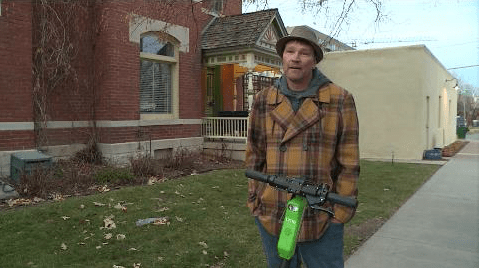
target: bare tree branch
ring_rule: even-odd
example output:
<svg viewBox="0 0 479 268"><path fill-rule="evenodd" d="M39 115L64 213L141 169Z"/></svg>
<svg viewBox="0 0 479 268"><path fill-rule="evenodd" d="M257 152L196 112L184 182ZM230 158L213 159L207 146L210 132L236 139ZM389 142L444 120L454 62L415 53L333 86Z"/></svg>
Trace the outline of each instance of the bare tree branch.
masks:
<svg viewBox="0 0 479 268"><path fill-rule="evenodd" d="M384 0L339 0L335 1L329 0L295 0L303 14L309 14L315 16L325 25L330 25L324 28L329 28L329 33L326 33L332 38L337 37L343 30L345 25L349 25L351 17L354 17L354 11L360 7L362 7L374 10L375 14L374 23L378 24L382 22L386 17L383 10L383 4ZM269 4L274 4L267 1L269 0L242 0L247 5L256 5L256 10L269 8ZM339 14L333 14L333 10L339 10Z"/></svg>

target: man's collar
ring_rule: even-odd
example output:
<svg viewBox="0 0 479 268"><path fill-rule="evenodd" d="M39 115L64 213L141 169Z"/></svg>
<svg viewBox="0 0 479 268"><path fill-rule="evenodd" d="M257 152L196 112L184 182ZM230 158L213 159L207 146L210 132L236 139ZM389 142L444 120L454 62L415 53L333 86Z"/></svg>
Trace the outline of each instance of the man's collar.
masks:
<svg viewBox="0 0 479 268"><path fill-rule="evenodd" d="M315 96L311 99L315 102L330 103L331 86L331 82L322 87L318 90L318 94ZM273 90L269 90L266 100L267 100L267 104L272 105L281 103L286 97L285 95L281 93L277 87L274 87Z"/></svg>

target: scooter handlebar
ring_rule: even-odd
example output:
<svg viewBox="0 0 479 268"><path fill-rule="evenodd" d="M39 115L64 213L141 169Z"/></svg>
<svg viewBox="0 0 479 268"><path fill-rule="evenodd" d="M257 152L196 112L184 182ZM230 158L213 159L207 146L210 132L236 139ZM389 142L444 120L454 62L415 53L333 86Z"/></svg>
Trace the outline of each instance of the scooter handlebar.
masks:
<svg viewBox="0 0 479 268"><path fill-rule="evenodd" d="M297 180L292 180L285 178L272 175L267 175L257 171L251 170L246 170L245 173L246 177L260 181L282 189L284 190L289 189L291 185L287 185L293 182L297 182ZM326 200L335 203L350 207L356 208L358 204L357 199L347 196L343 196L332 192L328 192L326 196ZM306 188L301 188L303 189L302 194L305 195L312 195L314 196L318 194L309 187L307 187L312 185L307 185ZM298 193L297 191L294 193Z"/></svg>
<svg viewBox="0 0 479 268"><path fill-rule="evenodd" d="M260 172L252 170L246 170L245 173L246 177L257 180L262 182L269 183L269 179L268 181L269 175L264 174Z"/></svg>
<svg viewBox="0 0 479 268"><path fill-rule="evenodd" d="M335 193L329 192L326 199L331 202L334 203L340 204L349 207L356 208L358 204L358 203L357 199L351 197L345 196L340 195Z"/></svg>

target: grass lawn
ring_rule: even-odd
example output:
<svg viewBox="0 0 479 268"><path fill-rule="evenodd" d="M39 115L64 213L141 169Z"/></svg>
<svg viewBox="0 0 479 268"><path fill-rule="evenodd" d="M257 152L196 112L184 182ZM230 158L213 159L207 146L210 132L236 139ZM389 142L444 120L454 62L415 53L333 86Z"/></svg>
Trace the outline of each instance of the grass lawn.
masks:
<svg viewBox="0 0 479 268"><path fill-rule="evenodd" d="M257 228L245 205L247 190L247 180L244 176L244 170L220 170L198 175L193 175L151 186L128 187L96 195L69 198L63 201L0 211L0 231L2 235L0 242L0 267L199 267L266 267ZM361 161L361 167L359 207L356 216L347 228L360 228L373 219L386 219L438 169L439 165L426 165ZM345 235L345 254L347 255L366 238L360 232ZM153 217L169 217L161 224L147 224L140 227L135 224L137 220Z"/></svg>

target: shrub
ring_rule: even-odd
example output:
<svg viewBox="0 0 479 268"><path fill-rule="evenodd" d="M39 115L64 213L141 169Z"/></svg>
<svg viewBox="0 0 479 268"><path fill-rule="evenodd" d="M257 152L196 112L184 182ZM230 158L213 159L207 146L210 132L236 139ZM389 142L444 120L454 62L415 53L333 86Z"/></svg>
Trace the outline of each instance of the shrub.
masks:
<svg viewBox="0 0 479 268"><path fill-rule="evenodd" d="M88 163L99 164L103 163L103 157L101 152L98 148L98 146L94 139L90 139L90 140L86 147L83 149L75 153L73 159L81 162Z"/></svg>
<svg viewBox="0 0 479 268"><path fill-rule="evenodd" d="M186 167L190 167L193 166L194 161L200 157L200 153L192 151L185 148L179 147L175 152L171 158L166 159L165 167L170 168L178 169Z"/></svg>
<svg viewBox="0 0 479 268"><path fill-rule="evenodd" d="M153 159L150 155L138 155L140 156L130 158L130 163L132 171L134 175L142 177L153 176L162 176L163 174L163 170L158 160Z"/></svg>
<svg viewBox="0 0 479 268"><path fill-rule="evenodd" d="M100 169L94 176L94 181L99 184L116 183L123 183L131 181L134 179L134 176L130 170L131 169L125 168L121 168L105 167L107 168Z"/></svg>
<svg viewBox="0 0 479 268"><path fill-rule="evenodd" d="M34 197L38 197L46 199L49 193L49 189L51 186L50 182L54 179L54 172L52 168L46 168L39 166L33 169L30 173L22 173L20 177L20 183L17 191L21 196Z"/></svg>

